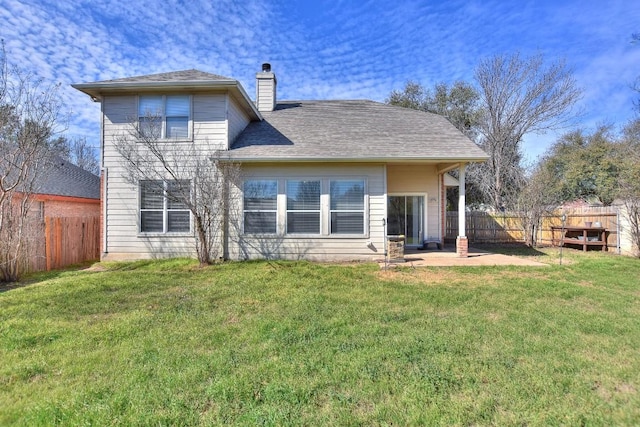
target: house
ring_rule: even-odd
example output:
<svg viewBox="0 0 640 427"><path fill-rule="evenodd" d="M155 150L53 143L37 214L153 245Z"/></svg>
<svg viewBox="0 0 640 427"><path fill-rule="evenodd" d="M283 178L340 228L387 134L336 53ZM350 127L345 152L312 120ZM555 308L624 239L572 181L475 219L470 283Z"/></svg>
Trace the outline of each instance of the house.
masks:
<svg viewBox="0 0 640 427"><path fill-rule="evenodd" d="M467 252L464 218L465 195L464 190L465 170L467 163L484 161L489 157L442 116L365 100L283 101L277 99L277 80L268 63L256 75L256 102L252 101L238 80L195 70L173 72L72 85L101 104L103 191L103 259L110 260L182 255L193 255L193 225L186 214L171 210L168 203L159 203L155 212L147 204L145 182L133 185L124 179L121 159L113 143L133 121L143 127L148 110L158 111L162 118L162 136L169 145L189 141L210 152L221 150L231 159L241 164L242 182L233 188L237 231L228 233L224 243L224 256L231 259L282 258L328 260L379 259L385 254L388 235L405 235L407 246L420 247L426 240L442 242L444 237L445 185L459 185L461 219L456 251L463 257ZM458 170L459 183L446 172ZM169 221L170 215L181 220Z"/></svg>
<svg viewBox="0 0 640 427"><path fill-rule="evenodd" d="M18 273L47 270L63 267L88 260L94 260L100 255L96 248L99 241L98 224L100 216L100 178L56 156L52 156L39 163L39 174L30 176L11 195L11 209L6 210L2 229L0 229L0 256L3 257L0 272L0 281L4 279L14 280Z"/></svg>
<svg viewBox="0 0 640 427"><path fill-rule="evenodd" d="M46 174L40 181L32 195L32 199L37 205L38 214L42 220L45 217L98 217L100 213L100 178L93 174L59 157L54 157Z"/></svg>

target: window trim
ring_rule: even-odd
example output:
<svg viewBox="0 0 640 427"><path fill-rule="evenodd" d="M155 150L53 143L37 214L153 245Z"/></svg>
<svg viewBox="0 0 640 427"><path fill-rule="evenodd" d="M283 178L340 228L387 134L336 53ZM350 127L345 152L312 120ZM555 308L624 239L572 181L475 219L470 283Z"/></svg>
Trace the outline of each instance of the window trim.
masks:
<svg viewBox="0 0 640 427"><path fill-rule="evenodd" d="M145 117L140 115L140 103L142 97L161 97L162 107L161 118L161 123L160 136L157 140L164 141L169 141L173 142L180 141L191 141L193 138L193 95L189 94L162 94L152 93L146 94L138 94L136 98L136 109L138 132L142 133L141 123L142 123L141 119ZM189 113L187 117L187 137L175 138L167 137L167 118L178 117L185 117L183 116L167 116L166 113L167 97L171 96L183 96L188 97L188 103Z"/></svg>
<svg viewBox="0 0 640 427"><path fill-rule="evenodd" d="M193 223L191 211L187 208L179 209L169 208L169 199L167 196L167 188L172 181L166 180L159 180L148 179L138 181L138 234L144 236L151 236L155 235L160 236L183 236L192 235L193 231ZM143 183L148 182L158 182L162 181L162 209L156 208L142 208L142 199ZM163 231L142 231L142 212L162 212L162 217ZM169 212L184 212L188 213L189 219L189 230L175 231L168 230L169 224ZM180 180L187 182L190 188L190 198L193 194L192 180Z"/></svg>

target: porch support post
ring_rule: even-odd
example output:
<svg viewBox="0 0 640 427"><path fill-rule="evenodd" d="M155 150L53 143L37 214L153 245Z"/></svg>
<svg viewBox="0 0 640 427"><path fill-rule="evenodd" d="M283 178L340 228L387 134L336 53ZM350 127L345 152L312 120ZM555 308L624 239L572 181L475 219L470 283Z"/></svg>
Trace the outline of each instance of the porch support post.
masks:
<svg viewBox="0 0 640 427"><path fill-rule="evenodd" d="M466 200L465 183L466 163L461 163L459 167L459 191L458 214L458 227L459 229L456 241L456 252L459 257L468 257L468 240L466 234Z"/></svg>

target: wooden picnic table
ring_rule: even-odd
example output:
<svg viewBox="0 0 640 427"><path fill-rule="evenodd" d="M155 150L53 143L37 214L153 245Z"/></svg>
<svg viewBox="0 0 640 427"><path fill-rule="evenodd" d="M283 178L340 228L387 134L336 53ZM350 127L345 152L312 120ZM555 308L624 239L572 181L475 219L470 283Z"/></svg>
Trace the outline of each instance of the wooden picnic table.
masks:
<svg viewBox="0 0 640 427"><path fill-rule="evenodd" d="M583 251L587 251L588 246L600 246L602 251L607 251L607 229L603 227L556 226L552 226L552 242L553 246L560 246L575 245L582 246Z"/></svg>

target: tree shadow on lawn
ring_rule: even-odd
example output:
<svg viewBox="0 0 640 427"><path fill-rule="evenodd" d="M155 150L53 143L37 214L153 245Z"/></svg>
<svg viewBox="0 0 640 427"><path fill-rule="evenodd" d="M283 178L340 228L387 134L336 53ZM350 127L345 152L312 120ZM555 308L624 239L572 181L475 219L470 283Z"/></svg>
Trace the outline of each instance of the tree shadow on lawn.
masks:
<svg viewBox="0 0 640 427"><path fill-rule="evenodd" d="M69 273L84 270L91 270L100 265L100 261L88 261L86 262L72 265L59 269L47 271L32 272L23 274L19 281L15 282L0 282L0 293L1 293L33 285L48 280L56 278Z"/></svg>
<svg viewBox="0 0 640 427"><path fill-rule="evenodd" d="M522 243L509 243L499 244L480 243L476 244L472 244L471 247L493 253L507 255L533 257L539 257L548 256L548 254L539 250L538 248L528 246Z"/></svg>

